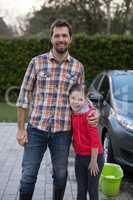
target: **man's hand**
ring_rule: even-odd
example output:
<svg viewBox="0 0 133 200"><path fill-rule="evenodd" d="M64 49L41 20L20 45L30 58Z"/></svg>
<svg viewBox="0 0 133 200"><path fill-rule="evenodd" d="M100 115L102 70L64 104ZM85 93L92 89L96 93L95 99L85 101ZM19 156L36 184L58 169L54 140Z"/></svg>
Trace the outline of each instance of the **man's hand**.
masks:
<svg viewBox="0 0 133 200"><path fill-rule="evenodd" d="M19 145L24 146L25 146L26 143L28 143L27 131L24 129L18 129L20 128L17 129L16 138L17 140Z"/></svg>
<svg viewBox="0 0 133 200"><path fill-rule="evenodd" d="M89 114L88 117L88 123L93 126L95 127L98 126L100 114L99 113L96 109L92 109Z"/></svg>

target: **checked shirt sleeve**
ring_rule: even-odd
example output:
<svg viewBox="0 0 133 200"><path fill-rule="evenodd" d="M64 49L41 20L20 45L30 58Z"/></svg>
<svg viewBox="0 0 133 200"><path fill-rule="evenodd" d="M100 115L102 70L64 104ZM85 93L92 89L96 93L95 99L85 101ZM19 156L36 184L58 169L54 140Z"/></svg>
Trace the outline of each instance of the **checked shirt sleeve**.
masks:
<svg viewBox="0 0 133 200"><path fill-rule="evenodd" d="M84 86L85 82L85 78L84 67L81 63L80 66L80 70L81 68L78 81L79 84L83 84Z"/></svg>
<svg viewBox="0 0 133 200"><path fill-rule="evenodd" d="M24 77L20 91L19 96L17 100L17 101L16 105L17 107L28 108L30 102L30 98L29 98L31 93L33 90L33 88L35 80L36 75L35 70L35 63L33 59L32 59L28 66L27 70Z"/></svg>

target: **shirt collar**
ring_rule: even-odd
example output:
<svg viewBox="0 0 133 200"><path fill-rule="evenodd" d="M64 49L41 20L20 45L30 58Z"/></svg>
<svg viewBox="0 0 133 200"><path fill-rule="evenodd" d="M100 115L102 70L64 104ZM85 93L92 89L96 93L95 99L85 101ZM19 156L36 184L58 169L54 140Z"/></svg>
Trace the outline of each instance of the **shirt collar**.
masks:
<svg viewBox="0 0 133 200"><path fill-rule="evenodd" d="M57 61L53 54L52 49L49 53L49 60L53 61L51 60L53 60ZM64 61L66 61L70 62L70 57L71 57L69 53L68 53L66 57L65 56Z"/></svg>

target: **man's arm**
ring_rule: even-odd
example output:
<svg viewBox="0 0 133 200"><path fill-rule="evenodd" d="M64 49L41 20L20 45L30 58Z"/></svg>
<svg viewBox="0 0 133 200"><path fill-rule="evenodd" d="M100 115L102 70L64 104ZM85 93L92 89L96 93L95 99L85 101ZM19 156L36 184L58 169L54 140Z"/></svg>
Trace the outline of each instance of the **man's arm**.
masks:
<svg viewBox="0 0 133 200"><path fill-rule="evenodd" d="M32 98L32 93L34 89L34 85L36 78L36 74L34 60L33 60L30 62L24 77L21 88L17 102L16 106L17 106L18 125L17 134L16 133L16 138L19 144L23 146L28 142L27 136L27 132L25 128L25 123L26 113L27 113L31 98Z"/></svg>
<svg viewBox="0 0 133 200"><path fill-rule="evenodd" d="M25 108L18 107L17 109L18 123L17 133L16 134L16 138L18 142L21 146L24 146L28 141L26 128L25 130L25 123L26 115L28 110L29 109Z"/></svg>
<svg viewBox="0 0 133 200"><path fill-rule="evenodd" d="M93 125L91 126L97 127L99 123L100 114L98 110L94 108L93 108L88 115L88 124Z"/></svg>
<svg viewBox="0 0 133 200"><path fill-rule="evenodd" d="M100 112L99 114L98 110L97 110L93 107L93 103L92 105L92 109L89 114L88 117L88 124L93 125L91 126L97 127L99 123ZM80 68L81 70L80 76L78 82L79 84L83 84L84 86L85 82L85 77L84 66L81 64Z"/></svg>
<svg viewBox="0 0 133 200"><path fill-rule="evenodd" d="M24 108L18 107L17 110L18 124L18 128L22 130L23 129L25 129L25 120L28 109L26 108Z"/></svg>

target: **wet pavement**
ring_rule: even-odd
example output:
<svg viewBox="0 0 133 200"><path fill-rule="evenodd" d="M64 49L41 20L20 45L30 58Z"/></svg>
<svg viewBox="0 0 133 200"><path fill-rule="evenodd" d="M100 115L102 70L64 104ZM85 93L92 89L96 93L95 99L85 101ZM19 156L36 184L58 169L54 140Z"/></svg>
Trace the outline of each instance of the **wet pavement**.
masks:
<svg viewBox="0 0 133 200"><path fill-rule="evenodd" d="M16 142L15 136L16 134L16 124L14 123L0 123L0 200L18 200L19 182L21 175L21 162L23 150L23 148L19 146ZM52 180L51 173L52 171L50 157L49 152L47 151L44 157L40 168L33 198L33 200L52 200ZM123 179L119 195L116 197L110 198L104 195L99 191L100 195L100 200L133 200L133 172L126 172L126 174ZM74 171L74 157L72 152L71 150L69 158L68 177L67 186L66 188L64 200L76 200L76 185Z"/></svg>

